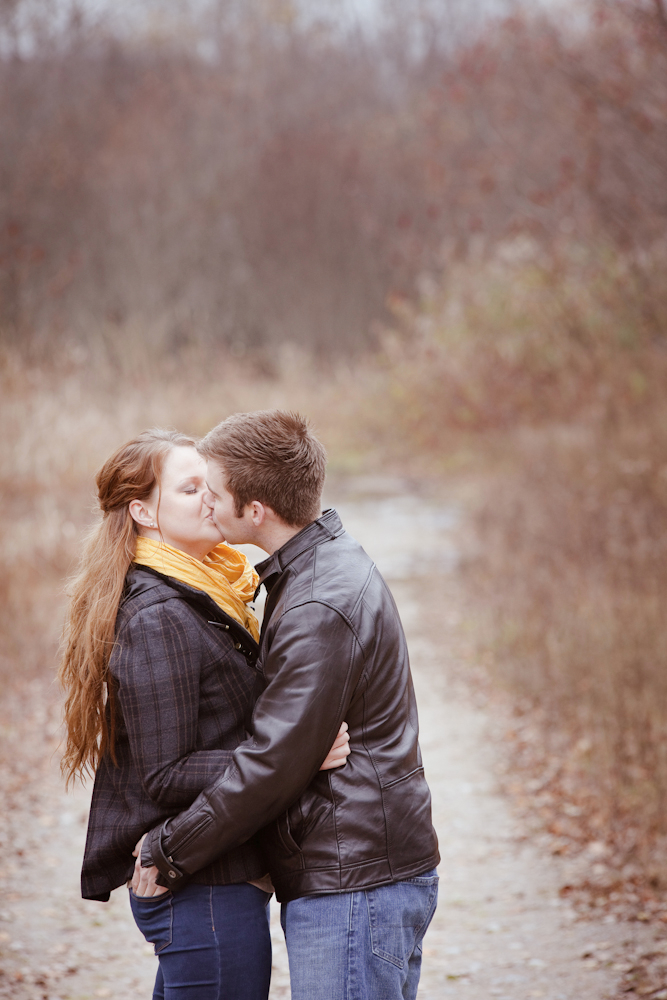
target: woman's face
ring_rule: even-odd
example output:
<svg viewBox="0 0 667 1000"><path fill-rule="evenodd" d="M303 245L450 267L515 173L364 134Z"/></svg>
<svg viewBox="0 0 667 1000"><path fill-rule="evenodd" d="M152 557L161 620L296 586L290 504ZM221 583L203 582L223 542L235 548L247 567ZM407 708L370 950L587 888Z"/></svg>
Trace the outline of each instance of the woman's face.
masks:
<svg viewBox="0 0 667 1000"><path fill-rule="evenodd" d="M142 524L140 530L143 535L159 540L200 560L224 539L212 519L212 508L203 500L207 490L205 478L206 464L194 448L187 446L176 446L169 451L163 465L160 489L156 488L144 505L150 519L156 523L155 529Z"/></svg>

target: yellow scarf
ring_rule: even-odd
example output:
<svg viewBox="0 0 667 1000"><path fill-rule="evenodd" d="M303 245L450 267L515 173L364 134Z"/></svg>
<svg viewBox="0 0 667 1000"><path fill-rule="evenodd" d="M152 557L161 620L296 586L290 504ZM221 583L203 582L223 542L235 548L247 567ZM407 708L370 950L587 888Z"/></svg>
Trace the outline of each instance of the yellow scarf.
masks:
<svg viewBox="0 0 667 1000"><path fill-rule="evenodd" d="M259 579L251 564L242 553L223 542L218 545L201 561L173 547L143 536L138 536L134 563L147 566L208 594L220 608L237 621L258 641L259 637L259 627L257 619L247 605L253 598Z"/></svg>

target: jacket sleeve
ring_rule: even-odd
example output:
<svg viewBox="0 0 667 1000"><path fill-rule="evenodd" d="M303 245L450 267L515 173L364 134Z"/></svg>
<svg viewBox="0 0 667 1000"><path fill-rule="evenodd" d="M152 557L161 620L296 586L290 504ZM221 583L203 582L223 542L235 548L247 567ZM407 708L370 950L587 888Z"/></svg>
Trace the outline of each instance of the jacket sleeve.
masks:
<svg viewBox="0 0 667 1000"><path fill-rule="evenodd" d="M348 621L333 609L317 601L287 611L277 624L264 665L266 685L256 704L253 719L253 737L234 750L231 767L186 810L149 833L142 849L142 865L156 864L170 888L177 888L191 875L219 855L246 841L254 832L280 815L300 796L320 768L334 740L363 669L363 652Z"/></svg>
<svg viewBox="0 0 667 1000"><path fill-rule="evenodd" d="M133 759L147 794L155 803L177 809L191 803L198 793L218 777L232 761L232 750L195 750L198 726L201 667L207 653L200 631L194 624L189 611L181 601L173 600L150 606L137 613L120 631L109 668L118 683L117 697L127 731Z"/></svg>

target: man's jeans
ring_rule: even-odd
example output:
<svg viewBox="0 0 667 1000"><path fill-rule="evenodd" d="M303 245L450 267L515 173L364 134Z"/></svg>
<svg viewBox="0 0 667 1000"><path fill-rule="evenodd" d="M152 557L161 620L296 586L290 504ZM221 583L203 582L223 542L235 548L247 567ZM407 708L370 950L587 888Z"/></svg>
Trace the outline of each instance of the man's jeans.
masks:
<svg viewBox="0 0 667 1000"><path fill-rule="evenodd" d="M151 897L137 897L130 891L131 907L136 923L148 941L154 944L159 964L152 1000L267 1000L271 970L271 945L268 920L269 894L250 884L220 885L213 886L190 884L173 896L171 892Z"/></svg>
<svg viewBox="0 0 667 1000"><path fill-rule="evenodd" d="M307 896L283 904L281 919L288 949L292 1000L412 1000L416 997L421 967L421 943L434 913L437 901L438 877L434 870L422 876L368 890L348 893Z"/></svg>

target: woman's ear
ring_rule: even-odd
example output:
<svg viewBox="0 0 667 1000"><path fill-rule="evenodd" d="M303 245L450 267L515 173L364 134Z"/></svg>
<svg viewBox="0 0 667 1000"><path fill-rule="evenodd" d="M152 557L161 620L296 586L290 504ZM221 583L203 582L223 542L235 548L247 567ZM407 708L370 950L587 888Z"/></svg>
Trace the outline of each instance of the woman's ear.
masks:
<svg viewBox="0 0 667 1000"><path fill-rule="evenodd" d="M142 527L149 528L155 528L156 524L153 516L140 500L132 500L129 505L129 513L135 522Z"/></svg>

